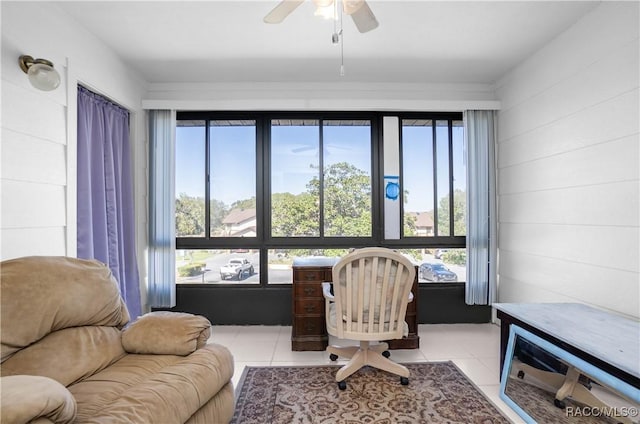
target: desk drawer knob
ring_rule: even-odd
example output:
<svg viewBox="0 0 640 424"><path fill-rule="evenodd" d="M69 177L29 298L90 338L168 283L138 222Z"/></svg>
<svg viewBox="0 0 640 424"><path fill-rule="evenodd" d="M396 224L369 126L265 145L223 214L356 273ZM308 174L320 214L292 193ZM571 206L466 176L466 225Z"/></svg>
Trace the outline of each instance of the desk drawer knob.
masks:
<svg viewBox="0 0 640 424"><path fill-rule="evenodd" d="M314 305L309 305L305 306L305 311L308 313L314 312L316 308L315 307Z"/></svg>
<svg viewBox="0 0 640 424"><path fill-rule="evenodd" d="M309 296L315 293L315 289L312 287L307 287L304 289L304 293Z"/></svg>

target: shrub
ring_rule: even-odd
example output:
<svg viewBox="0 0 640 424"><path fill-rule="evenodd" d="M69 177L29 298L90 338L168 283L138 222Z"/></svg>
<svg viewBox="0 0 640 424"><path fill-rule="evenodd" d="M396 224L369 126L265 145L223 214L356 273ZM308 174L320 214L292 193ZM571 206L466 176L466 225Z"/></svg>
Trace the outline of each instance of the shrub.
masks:
<svg viewBox="0 0 640 424"><path fill-rule="evenodd" d="M462 249L454 249L456 250L451 250L447 252L443 255L442 259L445 264L466 265L466 250Z"/></svg>
<svg viewBox="0 0 640 424"><path fill-rule="evenodd" d="M178 273L180 277L189 277L199 275L203 272L205 265L204 263L191 263L178 268Z"/></svg>

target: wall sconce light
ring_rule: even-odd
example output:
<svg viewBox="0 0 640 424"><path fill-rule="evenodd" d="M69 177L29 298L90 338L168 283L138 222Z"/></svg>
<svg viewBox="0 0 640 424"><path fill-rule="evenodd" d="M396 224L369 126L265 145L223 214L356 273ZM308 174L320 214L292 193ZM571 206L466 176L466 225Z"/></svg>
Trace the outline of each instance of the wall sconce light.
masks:
<svg viewBox="0 0 640 424"><path fill-rule="evenodd" d="M28 55L21 55L19 59L20 68L27 74L31 85L38 89L45 91L51 91L58 87L60 83L60 75L54 68L53 63L45 59L35 59Z"/></svg>

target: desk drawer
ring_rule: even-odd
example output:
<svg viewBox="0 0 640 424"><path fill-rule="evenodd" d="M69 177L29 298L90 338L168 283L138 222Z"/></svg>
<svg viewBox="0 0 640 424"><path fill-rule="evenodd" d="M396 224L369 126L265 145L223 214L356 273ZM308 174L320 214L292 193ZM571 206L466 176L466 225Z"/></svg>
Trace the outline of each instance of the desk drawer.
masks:
<svg viewBox="0 0 640 424"><path fill-rule="evenodd" d="M324 300L306 299L295 299L294 308L294 314L299 315L324 315L325 304Z"/></svg>
<svg viewBox="0 0 640 424"><path fill-rule="evenodd" d="M324 316L294 316L294 336L318 336L326 334L326 324Z"/></svg>
<svg viewBox="0 0 640 424"><path fill-rule="evenodd" d="M293 274L293 282L319 282L330 281L331 277L331 272L327 277L327 271L323 269L309 268L302 269L294 269Z"/></svg>
<svg viewBox="0 0 640 424"><path fill-rule="evenodd" d="M318 282L311 283L303 282L296 282L293 284L294 294L294 299L307 298L323 298L322 291L322 285Z"/></svg>

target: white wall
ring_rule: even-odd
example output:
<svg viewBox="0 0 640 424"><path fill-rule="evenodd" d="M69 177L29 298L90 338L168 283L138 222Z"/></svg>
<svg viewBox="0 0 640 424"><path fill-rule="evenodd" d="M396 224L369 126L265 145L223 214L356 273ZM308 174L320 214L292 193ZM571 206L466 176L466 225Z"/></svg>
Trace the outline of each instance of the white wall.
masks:
<svg viewBox="0 0 640 424"><path fill-rule="evenodd" d="M295 111L299 110L376 111L461 111L468 109L499 109L499 102L495 100L494 87L490 84L444 84L384 83L273 83L257 82L255 83L151 83L143 104L148 109L207 110L279 110Z"/></svg>
<svg viewBox="0 0 640 424"><path fill-rule="evenodd" d="M56 6L46 2L4 2L0 2L2 22L1 81L1 110L2 114L0 187L1 191L0 258L6 259L29 255L76 255L75 153L76 113L76 87L79 82L121 104L132 112L132 141L136 165L135 171L139 254L138 261L143 276L146 268L144 254L146 235L146 116L140 105L147 84L128 69L112 51ZM50 59L60 73L63 81L59 88L50 92L40 91L32 87L18 65L18 57L23 54Z"/></svg>
<svg viewBox="0 0 640 424"><path fill-rule="evenodd" d="M499 81L496 92L502 106L498 127L499 244L499 301L504 302L580 302L635 317L640 317L639 145L639 2L604 2L590 13Z"/></svg>

